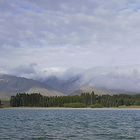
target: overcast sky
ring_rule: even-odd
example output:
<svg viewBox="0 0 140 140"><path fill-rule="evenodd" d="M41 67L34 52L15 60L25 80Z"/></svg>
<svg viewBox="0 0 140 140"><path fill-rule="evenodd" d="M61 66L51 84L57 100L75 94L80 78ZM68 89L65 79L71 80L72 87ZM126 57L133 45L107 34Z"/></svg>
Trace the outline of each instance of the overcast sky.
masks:
<svg viewBox="0 0 140 140"><path fill-rule="evenodd" d="M0 0L0 72L8 73L12 72L30 74L35 71L42 72L54 72L58 71L62 72L69 68L86 69L96 67L128 67L135 66L135 70L140 64L140 0Z"/></svg>

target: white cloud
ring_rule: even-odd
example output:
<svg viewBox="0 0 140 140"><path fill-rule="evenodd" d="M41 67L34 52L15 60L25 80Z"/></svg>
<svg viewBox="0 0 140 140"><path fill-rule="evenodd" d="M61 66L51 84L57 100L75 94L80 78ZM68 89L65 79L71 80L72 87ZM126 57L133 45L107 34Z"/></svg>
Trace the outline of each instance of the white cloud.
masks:
<svg viewBox="0 0 140 140"><path fill-rule="evenodd" d="M37 64L38 73L47 69L48 70L56 71L52 68L63 70L68 69L72 67L77 68L90 68L100 66L108 66L131 65L140 64L139 59L140 48L139 47L140 42L139 38L140 34L140 30L139 26L140 20L140 1L136 0L112 0L108 1L100 0L73 0L69 1L63 0L27 0L23 1L15 0L11 1L9 0L0 1L0 66L0 70L3 71L8 72L13 69L17 70L18 67L23 66L29 66L33 63Z"/></svg>

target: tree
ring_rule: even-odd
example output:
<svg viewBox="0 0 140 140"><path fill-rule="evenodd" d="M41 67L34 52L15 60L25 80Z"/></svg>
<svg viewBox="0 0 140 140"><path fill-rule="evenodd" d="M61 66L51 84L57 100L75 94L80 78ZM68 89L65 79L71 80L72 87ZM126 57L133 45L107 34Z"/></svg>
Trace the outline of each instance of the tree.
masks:
<svg viewBox="0 0 140 140"><path fill-rule="evenodd" d="M93 105L93 107L97 107L101 106L106 107L116 107L124 105L128 106L131 105L139 105L140 103L140 95L126 95L122 94L118 95L95 95L93 91L92 93L82 93L81 95L69 96L61 96L49 97L43 96L39 93L34 93L30 94L26 93L19 93L15 96L11 96L10 104L14 107L24 106L31 107L63 107L67 105L76 105L83 104L87 107L89 107Z"/></svg>

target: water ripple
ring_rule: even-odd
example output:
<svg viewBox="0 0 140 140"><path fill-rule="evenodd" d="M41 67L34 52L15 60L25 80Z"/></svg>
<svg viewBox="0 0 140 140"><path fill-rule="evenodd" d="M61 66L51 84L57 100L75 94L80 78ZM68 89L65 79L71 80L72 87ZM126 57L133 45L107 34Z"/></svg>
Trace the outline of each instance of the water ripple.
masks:
<svg viewBox="0 0 140 140"><path fill-rule="evenodd" d="M25 140L95 140L134 140L139 140L140 136L140 111L138 110L87 110L75 109L77 110L71 109L63 110L57 109L42 109L44 110L36 109L0 109L0 140L20 140L18 139Z"/></svg>

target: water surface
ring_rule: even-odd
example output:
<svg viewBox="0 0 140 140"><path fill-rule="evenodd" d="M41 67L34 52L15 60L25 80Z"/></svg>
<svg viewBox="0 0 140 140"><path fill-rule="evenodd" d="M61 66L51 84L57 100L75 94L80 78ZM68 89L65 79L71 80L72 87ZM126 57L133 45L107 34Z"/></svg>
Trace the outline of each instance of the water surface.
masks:
<svg viewBox="0 0 140 140"><path fill-rule="evenodd" d="M54 140L109 140L140 140L140 110L110 110L82 109L0 109L0 140Z"/></svg>

